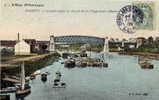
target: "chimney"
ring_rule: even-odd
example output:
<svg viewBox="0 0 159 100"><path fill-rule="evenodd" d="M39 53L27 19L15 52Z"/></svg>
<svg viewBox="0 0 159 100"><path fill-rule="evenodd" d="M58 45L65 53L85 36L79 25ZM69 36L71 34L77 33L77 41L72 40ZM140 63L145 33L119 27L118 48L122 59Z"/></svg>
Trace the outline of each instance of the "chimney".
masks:
<svg viewBox="0 0 159 100"><path fill-rule="evenodd" d="M19 31L18 34L18 43L20 40Z"/></svg>

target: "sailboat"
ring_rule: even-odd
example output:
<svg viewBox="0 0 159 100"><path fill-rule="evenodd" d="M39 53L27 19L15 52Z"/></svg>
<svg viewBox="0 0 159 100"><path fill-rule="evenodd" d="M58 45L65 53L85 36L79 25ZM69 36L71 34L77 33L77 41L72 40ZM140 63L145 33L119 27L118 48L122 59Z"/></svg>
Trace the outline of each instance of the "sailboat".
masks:
<svg viewBox="0 0 159 100"><path fill-rule="evenodd" d="M104 63L106 62L105 59L105 53L102 53L101 56L102 63L102 67L108 67L108 63Z"/></svg>
<svg viewBox="0 0 159 100"><path fill-rule="evenodd" d="M61 75L62 77L61 72L57 71L55 74L55 77L54 81L55 83L60 82L61 77Z"/></svg>
<svg viewBox="0 0 159 100"><path fill-rule="evenodd" d="M25 75L24 62L22 62L21 65L21 81L19 86L18 84L18 87L16 91L16 97L24 96L30 93L31 91L31 86L30 88L29 83L28 85L25 81Z"/></svg>
<svg viewBox="0 0 159 100"><path fill-rule="evenodd" d="M62 82L61 81L61 75L62 77L61 72L57 71L55 74L54 85L53 83L53 88L65 88L66 87L66 83Z"/></svg>

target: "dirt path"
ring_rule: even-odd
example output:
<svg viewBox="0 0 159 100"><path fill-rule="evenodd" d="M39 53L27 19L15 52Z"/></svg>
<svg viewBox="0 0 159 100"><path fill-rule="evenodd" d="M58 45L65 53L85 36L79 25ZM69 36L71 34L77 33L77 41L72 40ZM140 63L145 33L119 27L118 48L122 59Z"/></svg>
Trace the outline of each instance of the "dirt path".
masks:
<svg viewBox="0 0 159 100"><path fill-rule="evenodd" d="M2 63L1 62L0 67L15 67L16 65L15 64L20 62L27 61L32 61L41 59L49 55L50 54L44 54L40 55L36 55L27 57L22 57L18 58L20 57L12 59L11 59L5 62L6 63Z"/></svg>

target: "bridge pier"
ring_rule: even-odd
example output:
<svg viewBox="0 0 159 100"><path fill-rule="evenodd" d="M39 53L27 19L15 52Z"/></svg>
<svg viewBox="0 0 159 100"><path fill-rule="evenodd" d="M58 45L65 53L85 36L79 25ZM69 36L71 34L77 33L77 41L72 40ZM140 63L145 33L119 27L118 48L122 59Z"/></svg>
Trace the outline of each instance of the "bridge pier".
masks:
<svg viewBox="0 0 159 100"><path fill-rule="evenodd" d="M55 51L55 39L54 35L51 35L50 38L49 51L50 53L54 53Z"/></svg>
<svg viewBox="0 0 159 100"><path fill-rule="evenodd" d="M106 37L105 40L104 44L104 48L103 52L106 53L110 52L109 51L109 46L108 37Z"/></svg>

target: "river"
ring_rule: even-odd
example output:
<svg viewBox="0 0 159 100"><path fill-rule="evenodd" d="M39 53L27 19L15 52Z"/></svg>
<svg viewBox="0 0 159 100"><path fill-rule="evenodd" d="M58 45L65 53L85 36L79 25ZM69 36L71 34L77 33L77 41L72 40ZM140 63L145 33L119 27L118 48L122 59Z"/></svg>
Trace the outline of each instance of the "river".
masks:
<svg viewBox="0 0 159 100"><path fill-rule="evenodd" d="M142 70L138 64L138 58L134 56L124 56L113 53L111 54L106 55L106 61L109 65L109 67L107 68L96 68L92 67L80 68L74 68L72 69L64 68L64 65L60 63L61 59L59 62L55 62L51 65L41 69L41 72L49 72L52 74L48 75L48 79L45 83L41 81L41 75L37 76L35 80L30 81L31 88L31 92L28 96L23 99L26 100L158 100L159 96L159 61L157 61L153 60L152 62L154 65L154 69L149 70L143 69ZM68 87L64 88L52 88L53 86L53 79L56 71L60 71L62 74L62 81L66 83ZM92 56L99 56L99 54L97 54L93 53Z"/></svg>

